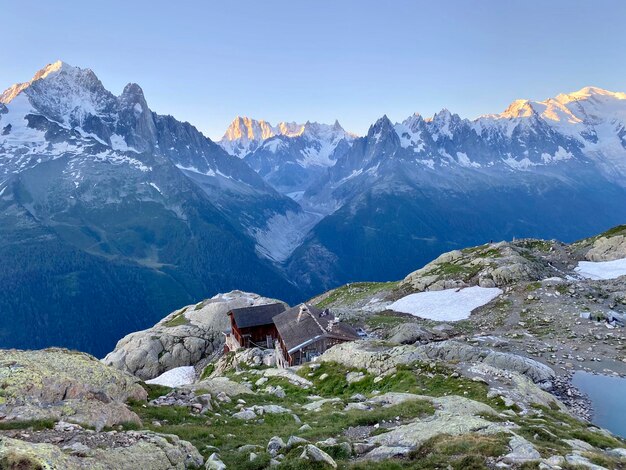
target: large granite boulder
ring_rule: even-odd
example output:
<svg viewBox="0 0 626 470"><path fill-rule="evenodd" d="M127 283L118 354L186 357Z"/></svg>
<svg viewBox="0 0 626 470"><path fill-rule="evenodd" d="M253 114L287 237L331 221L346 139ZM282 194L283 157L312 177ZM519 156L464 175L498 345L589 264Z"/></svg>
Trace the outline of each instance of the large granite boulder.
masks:
<svg viewBox="0 0 626 470"><path fill-rule="evenodd" d="M233 291L226 294L220 294L198 304L185 307L170 314L149 329L127 335L118 342L115 349L103 359L104 363L131 373L144 380L152 379L173 368L185 366L197 366L222 351L224 340L223 332L230 327L227 312L231 309L279 302L277 300L260 296L256 294L237 291Z"/></svg>
<svg viewBox="0 0 626 470"><path fill-rule="evenodd" d="M126 422L139 422L137 415L128 409L125 403L130 399L145 400L147 395L137 379L129 374L107 366L88 354L59 349L47 349L35 351L0 350L0 416L3 420L28 421L44 419L64 420L100 428Z"/></svg>
<svg viewBox="0 0 626 470"><path fill-rule="evenodd" d="M594 241L592 248L586 253L585 258L590 261L598 262L601 261L611 261L626 258L626 235L617 235L610 237L601 237Z"/></svg>

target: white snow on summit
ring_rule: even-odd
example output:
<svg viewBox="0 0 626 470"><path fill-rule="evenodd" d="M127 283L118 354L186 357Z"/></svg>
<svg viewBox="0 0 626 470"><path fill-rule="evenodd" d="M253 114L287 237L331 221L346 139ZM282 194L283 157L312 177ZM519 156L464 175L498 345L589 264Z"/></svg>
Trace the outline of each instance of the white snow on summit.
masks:
<svg viewBox="0 0 626 470"><path fill-rule="evenodd" d="M421 152L425 147L421 131L419 129L419 125L422 120L421 116L416 113L401 123L396 123L394 126L396 133L400 139L401 146L404 148L413 148L414 153Z"/></svg>
<svg viewBox="0 0 626 470"><path fill-rule="evenodd" d="M335 160L331 158L340 141L345 140L350 142L354 139L353 135L345 131L341 126L337 120L333 125L307 122L303 127L302 135L306 140L308 144L301 152L302 158L298 159L298 163L305 168L312 166L330 167L335 164Z"/></svg>
<svg viewBox="0 0 626 470"><path fill-rule="evenodd" d="M301 153L302 157L298 162L305 167L312 165L329 166L335 162L329 158L341 139L353 140L356 136L345 131L337 121L332 125L309 122L302 124L291 122L281 122L274 126L263 120L258 120L246 117L236 117L228 128L219 143L229 154L243 158L258 148L263 147L275 153L288 139L302 137L311 142Z"/></svg>
<svg viewBox="0 0 626 470"><path fill-rule="evenodd" d="M38 71L30 81L13 85L0 95L0 103L5 109L4 113L0 113L0 174L18 173L47 160L53 160L65 156L82 158L91 153L95 146L108 146L111 150L99 151L91 155L92 160L106 161L115 165L125 164L134 166L145 172L152 169L124 153L137 151L126 144L124 138L115 134L111 135L109 145L96 135L83 129L84 120L90 116L112 116L118 99L105 89L92 71L71 66L58 60ZM50 123L68 131L69 139L62 142L52 142L47 139L45 130L37 126L29 125L29 120L41 118L42 115Z"/></svg>
<svg viewBox="0 0 626 470"><path fill-rule="evenodd" d="M260 146L265 141L275 136L280 135L291 137L301 135L303 126L295 123L281 122L275 127L265 120L258 120L247 117L243 117L237 116L232 122L226 131L219 143L229 154L242 158Z"/></svg>
<svg viewBox="0 0 626 470"><path fill-rule="evenodd" d="M626 176L626 93L609 91L596 87L587 87L575 92L561 94L543 101L519 100L512 103L503 113L482 116L472 122L477 132L498 129L510 137L514 129L520 126L528 126L534 121L541 121L563 136L574 139L580 144L585 154L601 166L608 175Z"/></svg>
<svg viewBox="0 0 626 470"><path fill-rule="evenodd" d="M29 82L15 84L0 95L0 102L6 104L10 103L19 95L26 94L34 108L40 111L45 111L46 115L54 119L61 124L68 126L72 123L80 122L90 115L95 116L103 114L114 98L112 94L106 91L94 73L89 69L83 69L71 66L61 61L58 61L39 70Z"/></svg>

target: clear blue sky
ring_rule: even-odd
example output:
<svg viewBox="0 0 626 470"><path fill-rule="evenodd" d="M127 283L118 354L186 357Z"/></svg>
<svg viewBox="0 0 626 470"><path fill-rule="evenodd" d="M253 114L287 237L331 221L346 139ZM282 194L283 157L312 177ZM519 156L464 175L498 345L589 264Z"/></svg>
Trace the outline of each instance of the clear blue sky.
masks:
<svg viewBox="0 0 626 470"><path fill-rule="evenodd" d="M141 84L151 109L191 122L212 138L220 137L232 118L239 114L275 121L283 120L332 122L336 117L349 130L363 134L372 122L385 113L396 122L416 111L429 116L444 106L466 118L502 110L516 98L543 99L563 91L574 91L588 84L626 92L626 1L529 0L442 1L362 0L274 1L270 0L176 1L147 0L71 1L0 0L1 35L0 56L0 89L29 78L45 64L60 59L77 66L92 68L110 91L119 94L127 81Z"/></svg>

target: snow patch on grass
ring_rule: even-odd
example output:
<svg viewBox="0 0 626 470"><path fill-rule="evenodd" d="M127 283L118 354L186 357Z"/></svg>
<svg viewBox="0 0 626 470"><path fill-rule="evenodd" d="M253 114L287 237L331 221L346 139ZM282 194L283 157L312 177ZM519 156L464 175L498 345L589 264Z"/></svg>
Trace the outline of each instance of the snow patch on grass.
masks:
<svg viewBox="0 0 626 470"><path fill-rule="evenodd" d="M595 280L603 280L614 279L621 276L626 275L626 258L616 260L601 262L596 262L580 261L575 269L578 274L584 278Z"/></svg>
<svg viewBox="0 0 626 470"><path fill-rule="evenodd" d="M178 367L165 372L156 378L146 381L147 384L164 385L162 386L176 387L193 383L196 379L196 374L194 366L181 366L183 367Z"/></svg>
<svg viewBox="0 0 626 470"><path fill-rule="evenodd" d="M406 313L423 318L439 321L458 321L468 318L473 310L488 303L503 293L500 288L486 288L475 286L463 289L449 289L438 291L430 291L411 294L400 299L388 306L389 309L398 312Z"/></svg>

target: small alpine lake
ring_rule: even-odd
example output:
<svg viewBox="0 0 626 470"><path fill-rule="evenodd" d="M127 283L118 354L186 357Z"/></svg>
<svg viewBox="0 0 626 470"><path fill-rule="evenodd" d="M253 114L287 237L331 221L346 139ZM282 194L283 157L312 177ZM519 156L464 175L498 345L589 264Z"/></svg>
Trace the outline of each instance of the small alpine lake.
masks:
<svg viewBox="0 0 626 470"><path fill-rule="evenodd" d="M626 378L604 375L598 375L582 371L577 371L572 378L572 384L589 397L592 403L593 409L593 423L607 429L616 435L626 438Z"/></svg>

